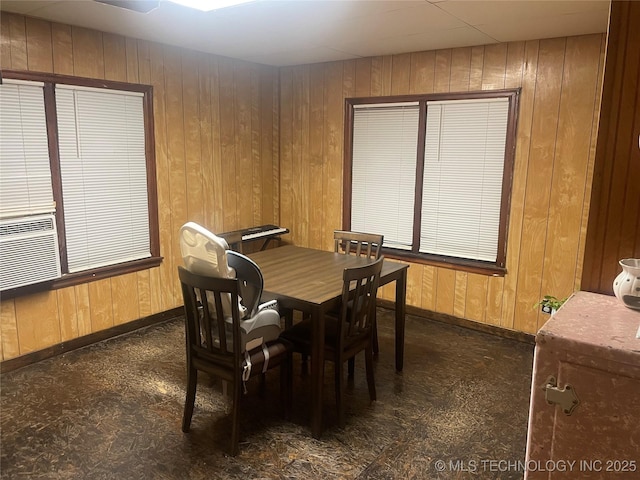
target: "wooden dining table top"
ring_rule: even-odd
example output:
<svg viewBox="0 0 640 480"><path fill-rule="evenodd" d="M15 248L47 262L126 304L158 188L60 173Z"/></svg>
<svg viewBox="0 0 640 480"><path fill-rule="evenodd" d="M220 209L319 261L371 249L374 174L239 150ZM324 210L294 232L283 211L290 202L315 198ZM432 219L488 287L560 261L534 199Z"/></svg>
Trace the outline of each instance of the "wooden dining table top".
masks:
<svg viewBox="0 0 640 480"><path fill-rule="evenodd" d="M294 301L301 301L308 304L321 305L336 299L342 294L342 277L344 269L365 265L371 262L370 258L356 256L290 245L280 247L250 254L250 258L258 264L264 276L264 291L276 294L280 297L287 297ZM407 268L406 264L384 260L381 276L381 284L385 283L388 276L397 270Z"/></svg>

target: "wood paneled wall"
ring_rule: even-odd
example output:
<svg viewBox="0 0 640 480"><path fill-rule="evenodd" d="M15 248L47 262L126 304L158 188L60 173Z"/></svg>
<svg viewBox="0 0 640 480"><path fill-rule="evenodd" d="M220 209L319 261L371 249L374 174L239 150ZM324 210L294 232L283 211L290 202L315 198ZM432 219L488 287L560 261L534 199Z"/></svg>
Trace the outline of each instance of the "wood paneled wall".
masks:
<svg viewBox="0 0 640 480"><path fill-rule="evenodd" d="M162 263L160 267L67 288L1 302L0 329L1 358L5 360L182 305L175 267L181 263L177 231L185 221L196 221L217 232L266 223L279 223L278 110L278 69L119 36L1 12L0 66L7 69L36 71L149 84L154 87L155 141Z"/></svg>
<svg viewBox="0 0 640 480"><path fill-rule="evenodd" d="M640 135L640 49L640 2L617 1L612 3L607 59L605 68L601 118L599 131L583 277L583 289L600 293L613 294L612 284L618 273L622 271L617 261L624 258L640 258L640 150L638 142Z"/></svg>
<svg viewBox="0 0 640 480"><path fill-rule="evenodd" d="M331 250L332 230L341 228L343 163L343 131L346 98L418 93L470 91L521 87L516 153L508 231L507 274L501 278L412 263L409 269L407 301L410 305L480 322L533 333L549 318L532 307L545 293L564 298L580 287L595 151L605 47L605 35L584 36L422 52L285 68L281 69L280 156L281 224L291 229L291 239L295 244ZM382 290L383 298L393 299L393 285Z"/></svg>

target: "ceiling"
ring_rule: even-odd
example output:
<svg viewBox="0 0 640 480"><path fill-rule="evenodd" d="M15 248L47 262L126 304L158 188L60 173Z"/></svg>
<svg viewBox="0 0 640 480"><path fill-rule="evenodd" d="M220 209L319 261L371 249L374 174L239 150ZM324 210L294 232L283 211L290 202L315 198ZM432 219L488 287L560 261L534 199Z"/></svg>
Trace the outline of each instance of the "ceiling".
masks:
<svg viewBox="0 0 640 480"><path fill-rule="evenodd" d="M89 0L0 0L0 9L58 22L174 45L205 52L276 66L296 65L409 52L606 32L608 23L609 0L554 0L548 1L526 0L403 0L263 0L210 12L201 12L162 0L157 9L145 14Z"/></svg>

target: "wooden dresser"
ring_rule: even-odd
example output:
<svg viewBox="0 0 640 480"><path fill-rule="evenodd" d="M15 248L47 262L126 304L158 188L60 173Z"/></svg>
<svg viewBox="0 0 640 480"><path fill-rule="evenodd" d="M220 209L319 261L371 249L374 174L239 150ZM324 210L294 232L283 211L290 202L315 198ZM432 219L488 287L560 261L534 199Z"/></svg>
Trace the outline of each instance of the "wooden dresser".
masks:
<svg viewBox="0 0 640 480"><path fill-rule="evenodd" d="M576 292L543 327L536 336L527 444L525 480L548 479L640 479L640 339L636 338L640 323L640 312L629 309L614 297L585 292Z"/></svg>

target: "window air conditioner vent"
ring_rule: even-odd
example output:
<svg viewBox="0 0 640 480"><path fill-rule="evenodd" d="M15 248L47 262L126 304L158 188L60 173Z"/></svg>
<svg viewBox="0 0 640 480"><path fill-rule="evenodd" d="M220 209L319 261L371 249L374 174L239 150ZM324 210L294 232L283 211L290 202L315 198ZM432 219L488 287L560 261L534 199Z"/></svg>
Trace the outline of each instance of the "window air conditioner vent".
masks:
<svg viewBox="0 0 640 480"><path fill-rule="evenodd" d="M52 280L61 276L60 263L58 249L58 240L55 219L54 215L39 215L28 217L15 218L0 221L0 291Z"/></svg>

